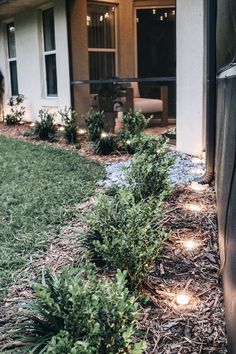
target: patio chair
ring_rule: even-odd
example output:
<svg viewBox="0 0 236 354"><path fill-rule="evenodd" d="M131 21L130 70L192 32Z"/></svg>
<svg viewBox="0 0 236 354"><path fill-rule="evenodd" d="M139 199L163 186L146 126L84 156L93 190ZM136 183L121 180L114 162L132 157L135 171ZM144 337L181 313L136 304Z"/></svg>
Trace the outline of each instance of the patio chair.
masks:
<svg viewBox="0 0 236 354"><path fill-rule="evenodd" d="M140 110L146 115L153 115L153 119L160 117L161 119L161 126L168 126L168 86L160 86L161 91L161 95L160 99L152 98L146 98L140 97L139 87L137 82L131 82L131 86L126 88L126 98L125 111L127 112L131 110L136 111Z"/></svg>

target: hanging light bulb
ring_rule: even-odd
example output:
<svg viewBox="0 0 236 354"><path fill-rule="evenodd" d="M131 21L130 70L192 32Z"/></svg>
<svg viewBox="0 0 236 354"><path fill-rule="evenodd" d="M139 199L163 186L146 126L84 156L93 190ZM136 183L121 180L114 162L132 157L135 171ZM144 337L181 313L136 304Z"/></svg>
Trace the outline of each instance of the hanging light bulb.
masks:
<svg viewBox="0 0 236 354"><path fill-rule="evenodd" d="M172 15L175 15L176 13L176 11L174 10L172 10Z"/></svg>
<svg viewBox="0 0 236 354"><path fill-rule="evenodd" d="M103 15L101 15L100 18L100 22L104 21L103 20Z"/></svg>
<svg viewBox="0 0 236 354"><path fill-rule="evenodd" d="M107 11L104 16L106 19L109 18L109 13Z"/></svg>
<svg viewBox="0 0 236 354"><path fill-rule="evenodd" d="M169 17L168 16L167 12L164 13L165 18Z"/></svg>
<svg viewBox="0 0 236 354"><path fill-rule="evenodd" d="M152 12L154 16L156 13L156 9L153 9Z"/></svg>
<svg viewBox="0 0 236 354"><path fill-rule="evenodd" d="M163 16L160 16L160 21L163 21L164 17L163 19Z"/></svg>
<svg viewBox="0 0 236 354"><path fill-rule="evenodd" d="M137 16L136 21L138 24L139 22L139 18Z"/></svg>

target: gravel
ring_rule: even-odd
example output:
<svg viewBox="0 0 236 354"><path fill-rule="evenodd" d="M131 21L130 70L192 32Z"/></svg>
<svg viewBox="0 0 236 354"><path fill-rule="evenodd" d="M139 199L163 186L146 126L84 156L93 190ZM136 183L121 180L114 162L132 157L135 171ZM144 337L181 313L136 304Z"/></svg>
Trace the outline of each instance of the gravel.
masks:
<svg viewBox="0 0 236 354"><path fill-rule="evenodd" d="M169 152L176 157L176 162L170 170L169 176L171 181L171 186L181 186L190 184L194 181L198 180L204 174L205 170L205 161L198 158L187 154L175 152ZM99 186L108 187L115 184L121 186L126 184L124 173L124 170L130 166L131 160L128 161L108 164L107 163L106 170L107 175L105 180L99 182Z"/></svg>

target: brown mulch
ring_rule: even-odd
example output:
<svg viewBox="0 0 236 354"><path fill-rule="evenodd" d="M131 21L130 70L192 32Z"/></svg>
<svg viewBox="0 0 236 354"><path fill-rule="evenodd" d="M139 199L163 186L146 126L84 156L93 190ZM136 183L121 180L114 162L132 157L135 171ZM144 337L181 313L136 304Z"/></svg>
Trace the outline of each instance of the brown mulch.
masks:
<svg viewBox="0 0 236 354"><path fill-rule="evenodd" d="M102 163L106 163L121 162L126 161L131 158L129 154L121 154L118 152L114 152L116 153L106 156L100 156L94 153L92 144L88 140L86 134L79 136L79 143L81 147L79 150L75 145L69 144L62 137L58 137L56 141L52 143L45 141L41 141L33 137L25 137L23 133L31 128L28 123L21 125L14 125L10 126L0 121L0 134L5 136L11 138L19 139L25 141L29 141L36 144L47 144L47 145L59 148L64 148L68 150L72 150L78 152L82 156L87 157L94 160Z"/></svg>
<svg viewBox="0 0 236 354"><path fill-rule="evenodd" d="M150 274L146 292L152 302L152 306L144 306L139 323L139 327L149 345L146 353L171 354L184 354L211 353L220 354L226 352L226 337L224 317L224 308L222 291L219 281L219 262L218 241L215 210L215 196L212 188L199 192L195 192L189 187L179 187L167 204L166 209L168 217L167 225L172 232L156 268ZM182 306L176 304L176 295L182 292L190 296L190 305ZM184 240L194 240L197 246L193 251L187 251L184 246ZM191 203L201 207L201 211L192 211L188 209Z"/></svg>
<svg viewBox="0 0 236 354"><path fill-rule="evenodd" d="M215 195L212 186L202 191L194 191L189 187L178 187L166 205L166 212L167 228L171 230L171 235L155 267L150 272L144 292L151 300L143 306L138 324L139 330L138 340L144 339L148 345L147 354L221 354L226 353L226 340L223 297L219 276L219 262L218 239L215 209ZM83 251L78 244L78 232L85 226L78 220L63 229L61 233L50 246L46 253L36 260L32 260L21 276L21 283L13 285L5 302L0 308L0 346L7 342L4 334L4 329L12 320L16 311L14 305L21 300L32 296L29 281L35 279L35 269L39 274L46 266L56 272L66 265L73 265L75 261L79 259ZM26 140L30 140L35 143L42 143L23 136L23 132L28 129L24 126L10 127L0 123L0 134L11 137ZM86 139L81 139L82 148L79 153L103 162L122 161L128 156L112 156L103 160L93 154ZM176 305L176 294L183 292L190 296L190 304L185 306ZM184 246L184 240L195 240L197 247L193 251L187 251ZM94 198L77 207L82 210L92 207L94 203ZM61 141L52 144L55 146L76 149ZM194 208L195 204L199 208Z"/></svg>

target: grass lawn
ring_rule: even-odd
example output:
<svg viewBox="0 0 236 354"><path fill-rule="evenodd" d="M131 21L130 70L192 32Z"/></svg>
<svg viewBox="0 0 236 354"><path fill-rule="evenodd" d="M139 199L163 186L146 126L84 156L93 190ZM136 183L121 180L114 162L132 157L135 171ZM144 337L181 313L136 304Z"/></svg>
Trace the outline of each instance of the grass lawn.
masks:
<svg viewBox="0 0 236 354"><path fill-rule="evenodd" d="M36 145L31 143L14 140L0 136L0 299L4 297L8 288L31 257L45 250L52 237L59 233L61 226L73 218L75 211L75 205L82 202L93 194L96 187L96 182L104 176L104 166L79 156L78 153L43 145Z"/></svg>

